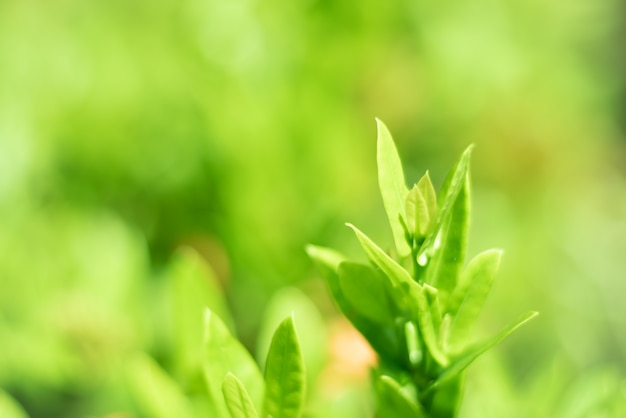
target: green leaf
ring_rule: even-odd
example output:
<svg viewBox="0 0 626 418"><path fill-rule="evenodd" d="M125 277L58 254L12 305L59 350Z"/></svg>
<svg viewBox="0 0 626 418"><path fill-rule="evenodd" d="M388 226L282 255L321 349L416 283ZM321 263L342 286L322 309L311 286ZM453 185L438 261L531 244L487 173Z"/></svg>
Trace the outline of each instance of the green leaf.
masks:
<svg viewBox="0 0 626 418"><path fill-rule="evenodd" d="M384 123L377 119L378 136L377 141L377 152L378 174L379 185L384 206L387 213L395 242L397 251L400 256L407 256L411 250L405 238L404 230L401 223L400 219L405 219L405 201L408 191L405 181L402 165L395 145L391 135Z"/></svg>
<svg viewBox="0 0 626 418"><path fill-rule="evenodd" d="M327 283L334 300L341 311L353 325L366 339L372 347L381 357L391 362L401 363L403 361L402 356L402 344L393 328L389 327L385 327L381 328L380 324L369 319L361 314L348 300L340 286L337 270L340 264L345 258L335 251L321 247L310 245L306 248L308 254L316 263L322 275Z"/></svg>
<svg viewBox="0 0 626 418"><path fill-rule="evenodd" d="M449 332L449 345L454 349L458 347L465 341L477 319L494 282L499 266L502 254L501 250L488 250L475 257L469 264L463 276L463 279L451 296L448 311L453 318L451 324Z"/></svg>
<svg viewBox="0 0 626 418"><path fill-rule="evenodd" d="M173 417L190 418L194 416L189 402L180 388L177 384L156 362L146 355L138 355L132 362L129 372L130 386L135 398L143 413L151 418L168 418ZM227 415L219 415L219 417L229 418Z"/></svg>
<svg viewBox="0 0 626 418"><path fill-rule="evenodd" d="M203 356L203 311L207 307L217 314L231 327L232 322L218 280L209 265L194 250L187 248L178 252L174 260L169 274L173 282L173 307L176 359L176 364L179 371L188 378L200 372Z"/></svg>
<svg viewBox="0 0 626 418"><path fill-rule="evenodd" d="M377 323L393 326L394 322L394 314L392 305L390 304L387 287L385 284L389 280L370 267L366 265L350 262L342 262L338 269L339 281L342 291L351 305L363 316Z"/></svg>
<svg viewBox="0 0 626 418"><path fill-rule="evenodd" d="M428 171L410 191L407 196L405 204L405 208L408 230L416 237L424 237L427 235L435 221L437 201L436 200L436 194L428 173Z"/></svg>
<svg viewBox="0 0 626 418"><path fill-rule="evenodd" d="M276 330L271 344L266 363L265 378L267 390L265 400L265 412L274 418L296 418L300 417L304 401L305 381L304 365L300 347L293 321L293 317L290 316L283 321Z"/></svg>
<svg viewBox="0 0 626 418"><path fill-rule="evenodd" d="M440 193L438 202L439 210L434 226L422 245L418 253L417 260L422 267L428 264L424 281L436 287L443 292L449 294L453 288L464 260L469 222L469 161L472 147L470 145L465 151L455 166L449 174Z"/></svg>
<svg viewBox="0 0 626 418"><path fill-rule="evenodd" d="M434 390L458 375L463 371L475 360L481 355L501 341L518 328L536 316L538 312L527 312L519 317L500 332L494 336L480 343L476 344L462 353L453 360L448 368L441 374L437 380L429 390Z"/></svg>
<svg viewBox="0 0 626 418"><path fill-rule="evenodd" d="M7 393L0 388L0 417L5 418L28 418L27 414L19 404Z"/></svg>
<svg viewBox="0 0 626 418"><path fill-rule="evenodd" d="M419 325L422 336L429 351L440 365L447 365L447 360L445 355L439 348L429 305L422 286L415 282L407 271L397 263L383 251L368 237L357 228L350 224L348 224L354 231L370 261L381 269L391 281L393 288L393 297L395 304L405 311L404 314L416 320Z"/></svg>
<svg viewBox="0 0 626 418"><path fill-rule="evenodd" d="M437 224L442 223L444 218L446 217L455 201L458 194L464 186L468 177L471 154L474 145L469 145L464 151L448 174L443 184L438 197L438 205L440 208L437 219Z"/></svg>
<svg viewBox="0 0 626 418"><path fill-rule="evenodd" d="M221 390L224 379L229 371L237 376L248 390L251 399L258 411L262 405L264 386L263 377L257 365L249 353L230 333L228 329L218 316L207 309L205 313L205 354L203 366L205 378L211 400L215 405L220 417L229 417Z"/></svg>
<svg viewBox="0 0 626 418"><path fill-rule="evenodd" d="M397 418L401 417L412 418L427 418L426 414L423 410L420 405L404 393L399 383L389 376L383 375L376 378L375 386L378 402L377 413L377 417L384 418Z"/></svg>
<svg viewBox="0 0 626 418"><path fill-rule="evenodd" d="M430 215L423 196L416 183L416 185L409 191L405 203L406 223L409 233L417 237L421 237L425 236L421 232L430 221Z"/></svg>
<svg viewBox="0 0 626 418"><path fill-rule="evenodd" d="M368 237L355 226L349 223L345 224L354 231L368 259L384 273L391 282L393 292L393 298L398 306L406 307L408 303L407 299L409 287L416 284L409 273L381 249Z"/></svg>
<svg viewBox="0 0 626 418"><path fill-rule="evenodd" d="M307 377L307 382L313 386L316 382L318 376L327 364L328 345L327 340L327 329L323 318L317 307L302 290L292 287L287 287L281 289L274 294L265 308L258 334L256 348L256 358L263 371L266 358L275 331L284 318L292 314L298 319L299 327L307 331L299 336Z"/></svg>
<svg viewBox="0 0 626 418"><path fill-rule="evenodd" d="M439 237L439 249L433 258L433 264L437 264L436 274L432 283L446 296L450 294L456 286L459 277L465 260L469 230L469 178L459 193L448 218L443 224Z"/></svg>
<svg viewBox="0 0 626 418"><path fill-rule="evenodd" d="M437 195L429 175L427 170L423 177L418 181L417 186L421 193L425 201L428 211L430 219L430 224L434 224L437 212ZM429 231L423 231L424 234Z"/></svg>
<svg viewBox="0 0 626 418"><path fill-rule="evenodd" d="M258 418L258 415L248 393L242 383L238 380L236 376L230 373L227 373L222 386L222 391L226 405L232 418Z"/></svg>

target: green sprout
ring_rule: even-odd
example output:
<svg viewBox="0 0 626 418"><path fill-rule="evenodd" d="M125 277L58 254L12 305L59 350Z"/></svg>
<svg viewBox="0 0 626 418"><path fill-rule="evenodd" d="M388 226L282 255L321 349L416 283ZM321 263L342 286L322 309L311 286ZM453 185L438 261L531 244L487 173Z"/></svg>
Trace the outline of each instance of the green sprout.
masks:
<svg viewBox="0 0 626 418"><path fill-rule="evenodd" d="M469 225L469 164L472 146L468 147L450 172L437 196L427 172L410 190L406 185L400 158L390 133L382 122L378 121L377 156L380 191L394 238L396 257L392 257L355 226L349 224L371 264L354 263L334 250L310 245L307 251L322 273L339 308L378 354L379 364L371 373L377 400L377 418L394 417L447 418L457 416L461 400L465 369L477 358L538 313L532 311L523 314L494 336L478 343L473 341L471 333L493 283L502 255L500 250L483 251L464 266Z"/></svg>

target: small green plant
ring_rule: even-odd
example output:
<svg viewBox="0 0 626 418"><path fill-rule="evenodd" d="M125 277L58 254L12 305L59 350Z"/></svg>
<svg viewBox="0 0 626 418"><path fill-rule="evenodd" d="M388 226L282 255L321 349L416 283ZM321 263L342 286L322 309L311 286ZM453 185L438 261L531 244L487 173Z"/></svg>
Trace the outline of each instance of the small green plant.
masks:
<svg viewBox="0 0 626 418"><path fill-rule="evenodd" d="M522 315L496 335L476 344L470 334L491 287L500 262L501 250L491 250L480 253L464 267L469 223L469 165L471 146L466 150L448 175L437 197L427 172L410 190L406 186L400 159L391 135L383 123L378 121L377 155L379 185L395 243L396 257L391 257L355 226L349 224L371 264L362 264L347 260L343 255L330 249L310 245L306 250L317 263L340 310L364 336L378 355L379 363L372 373L373 385L377 399L377 418L396 417L447 418L457 416L461 398L465 369L478 357L538 313L529 312Z"/></svg>
<svg viewBox="0 0 626 418"><path fill-rule="evenodd" d="M264 377L261 373L255 361L243 347L231 336L226 327L217 317L207 312L207 334L205 369L205 375L210 395L218 413L215 418L253 418L262 417L285 418L300 418L304 401L305 380L302 356L292 317L286 318L278 327L273 336L266 362Z"/></svg>
<svg viewBox="0 0 626 418"><path fill-rule="evenodd" d="M152 418L193 418L202 416L214 418L299 418L302 414L306 382L304 361L292 314L282 320L273 333L265 362L264 375L252 356L233 333L230 316L213 273L196 253L186 250L179 255L172 268L172 306L175 329L174 369L175 377L171 376L146 354L137 355L131 367L130 378L135 398L143 413Z"/></svg>
<svg viewBox="0 0 626 418"><path fill-rule="evenodd" d="M183 418L192 418L200 416L210 416L216 418L253 418L264 417L285 418L300 418L304 401L305 381L304 366L292 316L286 318L275 331L267 357L264 376L250 354L230 332L222 320L207 308L205 315L205 336L203 368L205 385L203 390L195 394L195 403L184 393L184 389L178 384L150 358L142 355L135 360L132 373L133 375L135 396L148 416L156 418L176 417Z"/></svg>

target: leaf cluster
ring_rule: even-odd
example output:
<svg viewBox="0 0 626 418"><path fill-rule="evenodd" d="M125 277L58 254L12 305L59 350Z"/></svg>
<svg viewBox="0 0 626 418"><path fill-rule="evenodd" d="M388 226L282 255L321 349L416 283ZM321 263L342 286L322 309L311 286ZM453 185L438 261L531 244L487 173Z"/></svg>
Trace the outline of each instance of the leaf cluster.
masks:
<svg viewBox="0 0 626 418"><path fill-rule="evenodd" d="M400 158L390 133L382 122L378 121L377 159L380 190L394 239L396 258L385 252L357 227L349 224L368 259L369 265L353 262L334 250L313 246L307 248L308 253L317 263L340 310L364 336L379 356L379 366L372 371L373 386L377 397L377 413L379 417L431 417L444 418L456 416L460 403L465 369L478 357L534 316L536 312L525 313L492 337L477 343L472 340L472 330L493 283L503 253L498 250L488 250L476 256L465 266L469 219L469 171L471 147L467 148L450 172L437 196L427 172L410 190L406 185Z"/></svg>
<svg viewBox="0 0 626 418"><path fill-rule="evenodd" d="M143 411L153 418L208 416L218 418L300 418L303 409L306 383L304 361L294 322L293 315L286 316L274 331L267 355L263 374L252 356L232 332L230 315L225 307L212 272L194 252L183 253L173 269L173 300L176 348L175 353L177 377L171 376L147 355L140 355L135 359L130 376L135 396Z"/></svg>

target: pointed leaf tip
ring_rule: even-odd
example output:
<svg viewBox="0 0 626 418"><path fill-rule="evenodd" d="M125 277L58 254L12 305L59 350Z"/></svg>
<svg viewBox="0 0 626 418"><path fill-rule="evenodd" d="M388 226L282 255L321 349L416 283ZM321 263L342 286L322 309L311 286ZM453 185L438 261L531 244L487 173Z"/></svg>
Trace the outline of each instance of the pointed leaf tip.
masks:
<svg viewBox="0 0 626 418"><path fill-rule="evenodd" d="M265 415L270 415L277 418L296 418L300 417L304 401L305 383L305 370L300 345L295 328L293 315L289 315L277 328L272 340L266 362L265 379L266 383L265 410Z"/></svg>
<svg viewBox="0 0 626 418"><path fill-rule="evenodd" d="M404 174L401 162L396 146L390 133L384 123L377 119L377 154L378 178L379 186L383 202L388 218L393 235L395 244L398 254L405 256L410 253L410 248L405 236L404 230L401 219L406 219L405 208L405 200L409 191L406 185Z"/></svg>

